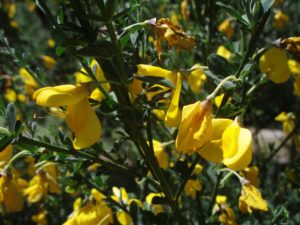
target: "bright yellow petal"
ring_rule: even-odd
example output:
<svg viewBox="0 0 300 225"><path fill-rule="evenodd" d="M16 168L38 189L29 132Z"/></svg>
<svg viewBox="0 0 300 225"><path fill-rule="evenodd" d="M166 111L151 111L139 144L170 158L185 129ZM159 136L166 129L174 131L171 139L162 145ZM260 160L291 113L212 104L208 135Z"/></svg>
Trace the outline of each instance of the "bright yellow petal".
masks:
<svg viewBox="0 0 300 225"><path fill-rule="evenodd" d="M232 125L226 128L222 135L222 141L223 157L226 158L232 157L232 156L236 154L238 146L238 142L240 131L240 126L239 126L234 122Z"/></svg>
<svg viewBox="0 0 300 225"><path fill-rule="evenodd" d="M137 74L139 76L149 76L160 77L165 78L170 80L174 80L174 75L171 74L174 72L158 67L144 64L140 64L138 65L137 66L138 69Z"/></svg>
<svg viewBox="0 0 300 225"><path fill-rule="evenodd" d="M8 145L7 147L0 152L0 169L2 168L8 163L12 156L13 151L13 147L12 145Z"/></svg>
<svg viewBox="0 0 300 225"><path fill-rule="evenodd" d="M229 168L233 170L241 170L247 167L250 163L252 159L252 136L251 132L247 129L245 128L241 128L239 133L238 142L238 147L236 152L232 157L226 158L223 159L223 164L227 166Z"/></svg>
<svg viewBox="0 0 300 225"><path fill-rule="evenodd" d="M212 133L212 118L211 111L212 109L210 101L205 101L201 103L199 101L189 105L183 107L182 119L177 136L176 141L176 147L177 151L187 153L192 153L196 151L200 148L211 139Z"/></svg>
<svg viewBox="0 0 300 225"><path fill-rule="evenodd" d="M191 69L195 69L189 74L188 79L188 83L191 89L195 94L199 94L203 85L206 80L206 76L203 72L200 65L199 64L195 64Z"/></svg>
<svg viewBox="0 0 300 225"><path fill-rule="evenodd" d="M128 225L132 224L132 220L131 216L124 211L121 211L117 212L116 216L118 221L121 225Z"/></svg>
<svg viewBox="0 0 300 225"><path fill-rule="evenodd" d="M300 64L295 60L288 60L288 64L290 71L294 74L300 74Z"/></svg>
<svg viewBox="0 0 300 225"><path fill-rule="evenodd" d="M165 119L165 124L166 126L175 127L179 125L181 118L181 111L179 108L179 102L181 87L182 77L181 73L178 73L178 77L177 79L175 91L173 91L172 95L172 99L166 114Z"/></svg>
<svg viewBox="0 0 300 225"><path fill-rule="evenodd" d="M160 167L164 169L167 169L169 165L169 159L167 154L164 149L162 144L158 141L157 140L153 140L153 145L155 157L157 158L158 162Z"/></svg>
<svg viewBox="0 0 300 225"><path fill-rule="evenodd" d="M69 105L67 109L66 121L71 130L75 133L75 138L73 144L75 149L81 149L86 148L94 144L100 137L102 132L101 128L101 124L95 112L94 112L87 99L82 99L82 100L73 105Z"/></svg>
<svg viewBox="0 0 300 225"><path fill-rule="evenodd" d="M223 57L228 60L230 59L232 54L225 46L221 45L222 46L219 46L216 52L216 54Z"/></svg>
<svg viewBox="0 0 300 225"><path fill-rule="evenodd" d="M266 74L267 78L274 82L275 83L282 83L288 80L291 74L288 64L288 59L284 51L278 48L271 48L259 58L259 66L262 73Z"/></svg>
<svg viewBox="0 0 300 225"><path fill-rule="evenodd" d="M37 104L42 106L49 107L54 106L52 107L64 106L77 103L79 101L88 96L88 90L85 86L65 85L59 85L61 86L50 87L46 87L36 90L33 95L33 99L35 99Z"/></svg>

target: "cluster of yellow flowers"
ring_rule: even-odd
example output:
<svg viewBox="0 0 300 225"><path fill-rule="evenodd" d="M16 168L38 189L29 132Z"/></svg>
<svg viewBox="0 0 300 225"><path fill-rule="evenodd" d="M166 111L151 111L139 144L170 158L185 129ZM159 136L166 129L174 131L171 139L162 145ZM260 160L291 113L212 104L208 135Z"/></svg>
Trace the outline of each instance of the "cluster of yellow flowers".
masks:
<svg viewBox="0 0 300 225"><path fill-rule="evenodd" d="M27 162L27 170L22 172L12 167L11 163L12 157L13 149L12 145L8 145L0 154L0 205L2 205L1 211L7 213L19 212L23 209L24 205L24 201L25 197L29 204L33 204L41 202L49 193L55 194L56 193L60 193L59 185L57 179L57 173L56 164L52 162L48 162L43 164L36 168L34 164L34 160L31 156L26 157L25 161ZM32 216L32 220L38 224L47 224L46 216L47 212L42 207L39 213ZM22 177L31 176L31 180L29 182Z"/></svg>
<svg viewBox="0 0 300 225"><path fill-rule="evenodd" d="M262 73L266 75L268 79L269 79L275 83L282 83L287 81L293 73L295 75L294 84L294 94L298 97L300 94L300 80L299 76L300 72L300 66L297 61L292 59L288 59L285 50L293 55L297 58L299 54L300 50L300 37L292 37L276 41L279 47L273 47L269 49L260 57L259 62L259 66Z"/></svg>

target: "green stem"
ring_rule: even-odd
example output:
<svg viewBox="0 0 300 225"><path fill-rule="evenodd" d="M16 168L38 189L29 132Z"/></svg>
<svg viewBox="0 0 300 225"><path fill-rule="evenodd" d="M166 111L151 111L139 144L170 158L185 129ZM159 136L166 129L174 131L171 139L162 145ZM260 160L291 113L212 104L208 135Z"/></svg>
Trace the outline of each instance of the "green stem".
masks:
<svg viewBox="0 0 300 225"><path fill-rule="evenodd" d="M236 76L232 75L230 76L229 76L223 79L218 85L213 92L209 95L208 95L206 99L209 100L210 100L214 99L218 92L227 81L233 80L233 81L237 80Z"/></svg>
<svg viewBox="0 0 300 225"><path fill-rule="evenodd" d="M145 140L141 137L136 137L138 138L134 140L139 140L141 141L137 143L144 151L144 158L146 161L149 167L152 174L159 182L161 191L163 192L166 197L166 199L168 202L176 219L180 224L181 224L185 223L183 222L184 218L181 215L177 206L172 196L172 194L169 188L169 185L166 180L153 153L154 151L150 149Z"/></svg>
<svg viewBox="0 0 300 225"><path fill-rule="evenodd" d="M223 172L226 171L234 175L238 178L241 183L244 183L242 182L246 179L241 176L235 171L228 168L222 168L224 169L220 169L219 172Z"/></svg>
<svg viewBox="0 0 300 225"><path fill-rule="evenodd" d="M218 191L219 186L221 178L221 174L219 171L217 175L217 180L215 184L213 192L211 198L210 203L208 209L208 215L210 215L212 211L213 207L215 203L216 198Z"/></svg>
<svg viewBox="0 0 300 225"><path fill-rule="evenodd" d="M255 51L256 50L255 45L267 21L270 15L271 11L271 9L264 14L262 19L261 21L256 29L255 28L253 34L251 37L250 42L248 46L247 50L237 71L235 75L237 76L235 77L239 77L241 72L246 64L251 55L253 55L253 54Z"/></svg>
<svg viewBox="0 0 300 225"><path fill-rule="evenodd" d="M99 163L103 166L108 168L114 170L136 177L141 177L143 176L139 173L133 170L131 170L121 165L117 164L107 161L105 161L99 158L94 157L94 156L84 152L71 149L64 148L59 146L53 145L37 140L28 138L28 137L23 136L19 136L16 140L14 144L18 145L19 144L27 144L39 147L43 147L49 150L60 153L68 155L72 155L76 157L81 157L88 160Z"/></svg>
<svg viewBox="0 0 300 225"><path fill-rule="evenodd" d="M81 63L84 68L87 72L87 74L93 81L96 85L99 90L104 94L107 99L113 100L111 96L109 94L101 84L102 83L98 81L95 75L92 71L91 68L81 61Z"/></svg>
<svg viewBox="0 0 300 225"><path fill-rule="evenodd" d="M183 191L186 184L190 178L197 164L200 159L200 156L197 154L190 168L189 169L188 174L183 181L180 186L176 194L175 200L177 203L182 192Z"/></svg>

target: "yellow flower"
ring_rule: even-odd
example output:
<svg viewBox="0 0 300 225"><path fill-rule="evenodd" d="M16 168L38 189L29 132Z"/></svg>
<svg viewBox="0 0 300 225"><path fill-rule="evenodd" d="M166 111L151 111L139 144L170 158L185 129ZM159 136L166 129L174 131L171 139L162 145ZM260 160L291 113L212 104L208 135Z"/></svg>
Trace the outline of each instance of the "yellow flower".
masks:
<svg viewBox="0 0 300 225"><path fill-rule="evenodd" d="M142 207L142 202L140 200L132 198L133 199L130 199L127 192L125 188L121 187L121 188L114 187L112 188L113 194L111 197L113 200L119 203L124 204L129 206L131 203L135 202L138 206Z"/></svg>
<svg viewBox="0 0 300 225"><path fill-rule="evenodd" d="M103 71L101 67L95 59L93 59L90 65L90 67L97 80L97 81L101 82L101 86L105 89L106 92L109 92L111 87L110 86L109 82L106 79L104 75ZM89 77L87 72L83 67L80 72L77 72L73 75L75 75L76 83L79 84L88 83L92 82L92 78ZM90 98L100 102L106 98L104 94L97 88L95 88L92 92L91 90Z"/></svg>
<svg viewBox="0 0 300 225"><path fill-rule="evenodd" d="M52 87L48 87L42 88L36 91L33 95L33 99L35 99L37 104L42 106L49 107L67 106L66 117L66 121L69 128L74 132L75 136L73 143L74 149L79 149L86 148L92 145L100 138L101 134L101 125L99 120L97 116L90 105L88 101L89 92L88 91L88 86L84 85L79 86L71 85L63 85Z"/></svg>
<svg viewBox="0 0 300 225"><path fill-rule="evenodd" d="M259 62L259 66L262 73L266 74L267 78L274 82L275 83L282 83L288 80L290 76L290 70L288 64L288 60L286 55L284 51L278 48L273 47L266 52L260 57Z"/></svg>
<svg viewBox="0 0 300 225"><path fill-rule="evenodd" d="M169 47L171 48L175 46L177 50L186 49L186 50L190 50L194 48L195 46L195 41L194 37L192 37L188 36L185 32L184 33L180 26L176 25L173 23L168 19L163 18L156 21L156 22L153 27L156 35L156 39L155 44L156 50L160 60L162 50L161 43L163 40L167 41Z"/></svg>
<svg viewBox="0 0 300 225"><path fill-rule="evenodd" d="M196 64L190 69L194 70L188 75L188 83L191 89L195 94L199 94L203 85L206 80L206 76L202 70L200 64Z"/></svg>
<svg viewBox="0 0 300 225"><path fill-rule="evenodd" d="M235 214L234 213L232 209L226 204L227 200L227 197L222 195L217 195L216 197L216 201L217 205L214 206L214 211L221 211L221 213L218 218L220 223L223 225L237 225L236 220Z"/></svg>
<svg viewBox="0 0 300 225"><path fill-rule="evenodd" d="M0 204L3 204L4 208L5 208L6 212L10 213L11 212L17 212L22 210L23 208L23 204L24 204L21 190L16 181L11 174L0 173Z"/></svg>
<svg viewBox="0 0 300 225"><path fill-rule="evenodd" d="M255 187L259 187L259 180L258 176L259 172L259 168L255 166L251 166L253 167L248 167L241 171L240 172L241 175L246 179Z"/></svg>
<svg viewBox="0 0 300 225"><path fill-rule="evenodd" d="M192 176L194 174L198 174L202 172L203 168L203 166L199 164L196 164L196 165L193 172L192 171Z"/></svg>
<svg viewBox="0 0 300 225"><path fill-rule="evenodd" d="M252 135L249 130L245 128L241 128L236 120L232 124L225 129L222 135L222 141L223 159L222 163L232 170L242 170L248 166L252 159Z"/></svg>
<svg viewBox="0 0 300 225"><path fill-rule="evenodd" d="M225 94L221 94L221 95L215 97L214 102L215 105L219 108L222 102L224 95ZM232 99L230 96L227 101L228 102L230 103Z"/></svg>
<svg viewBox="0 0 300 225"><path fill-rule="evenodd" d="M24 195L28 196L27 197L28 202L33 203L35 203L39 201L50 192L51 193L59 193L60 191L57 181L57 174L56 167L54 163L48 163L38 170L36 175L33 177L29 183L29 185L24 191Z"/></svg>
<svg viewBox="0 0 300 225"><path fill-rule="evenodd" d="M185 193L187 196L191 196L194 200L196 197L196 195L197 191L201 191L202 190L202 186L199 180L195 180L189 179L186 184L184 188Z"/></svg>
<svg viewBox="0 0 300 225"><path fill-rule="evenodd" d="M32 77L28 71L24 68L20 68L19 73L20 76L25 86L25 91L27 95L31 96L34 91L38 88L38 84L37 83Z"/></svg>
<svg viewBox="0 0 300 225"><path fill-rule="evenodd" d="M13 89L9 88L5 90L5 99L9 102L15 102L17 98L17 94L16 93Z"/></svg>
<svg viewBox="0 0 300 225"><path fill-rule="evenodd" d="M229 40L233 35L234 31L232 26L232 22L231 18L228 18L224 20L218 27L218 31L224 34L225 34L225 35Z"/></svg>
<svg viewBox="0 0 300 225"><path fill-rule="evenodd" d="M296 75L296 78L293 84L294 90L294 95L299 96L300 96L300 65L297 61L293 60L288 60L288 65L291 72L292 73Z"/></svg>
<svg viewBox="0 0 300 225"><path fill-rule="evenodd" d="M64 224L65 225L99 225L97 224L106 225L111 224L113 223L113 219L112 212L110 208L103 204L99 206L100 205L93 205L92 203L88 202L87 204L82 207L78 207L68 219Z"/></svg>
<svg viewBox="0 0 300 225"><path fill-rule="evenodd" d="M6 2L5 3L5 8L7 9L8 13L8 17L10 18L14 18L16 13L16 5L15 3L11 3L8 1Z"/></svg>
<svg viewBox="0 0 300 225"><path fill-rule="evenodd" d="M181 111L179 107L179 101L181 89L182 81L182 74L178 72L177 76L175 90L172 90L172 98L170 104L166 113L165 120L165 125L172 127L176 127L179 125L181 117Z"/></svg>
<svg viewBox="0 0 300 225"><path fill-rule="evenodd" d="M174 72L160 68L160 67L153 66L141 64L136 67L138 67L137 76L147 76L160 77L168 80L172 82L175 87L176 88L172 90L171 97L171 101L165 116L165 123L167 126L176 127L180 123L181 115L181 111L179 108L179 102L182 80L182 74L179 72ZM151 100L154 95L168 91L170 88L159 85L155 85L161 88L161 90L153 93L149 92L146 93L148 100ZM137 90L139 91L143 90L137 86L141 85L140 86L143 84L138 82L131 86L130 87L130 88L135 88L130 90L134 95L141 94L137 92Z"/></svg>
<svg viewBox="0 0 300 225"><path fill-rule="evenodd" d="M100 202L104 200L105 198L106 200L106 196L105 195L94 188L91 190L91 196L98 202Z"/></svg>
<svg viewBox="0 0 300 225"><path fill-rule="evenodd" d="M146 197L146 203L150 206L151 206L152 209L155 215L156 215L165 211L163 205L159 204L156 204L152 203L153 198L158 197L162 198L163 196L164 198L164 194L162 193L149 193Z"/></svg>
<svg viewBox="0 0 300 225"><path fill-rule="evenodd" d="M242 191L239 200L239 207L241 211L245 213L245 212L252 213L252 210L255 210L268 211L268 206L266 202L262 197L261 194L257 188L250 184L244 184L242 187Z"/></svg>
<svg viewBox="0 0 300 225"><path fill-rule="evenodd" d="M44 209L41 210L36 214L31 217L31 220L37 224L35 225L47 225L47 219L46 214L47 216L47 211Z"/></svg>
<svg viewBox="0 0 300 225"><path fill-rule="evenodd" d="M17 21L13 20L10 22L10 26L13 28L18 29L19 27L19 25Z"/></svg>
<svg viewBox="0 0 300 225"><path fill-rule="evenodd" d="M216 198L216 203L219 204L225 204L227 201L227 197L222 195L217 195Z"/></svg>
<svg viewBox="0 0 300 225"><path fill-rule="evenodd" d="M205 143L209 141L212 135L212 106L210 101L207 100L201 103L198 101L193 104L187 105L183 107L182 118L179 128L176 140L176 147L177 151L190 154L198 151Z"/></svg>
<svg viewBox="0 0 300 225"><path fill-rule="evenodd" d="M52 57L47 55L43 55L45 56L42 56L43 64L44 62L45 67L50 70L54 68L56 64L56 60Z"/></svg>
<svg viewBox="0 0 300 225"><path fill-rule="evenodd" d="M275 121L283 122L282 123L282 128L285 133L288 134L294 129L295 125L295 121L296 119L294 113L290 112L291 113L281 112L280 114L276 116Z"/></svg>
<svg viewBox="0 0 300 225"><path fill-rule="evenodd" d="M160 167L164 169L167 169L169 164L169 159L167 154L164 149L163 144L156 140L153 140L153 145L155 157L157 158L158 162Z"/></svg>
<svg viewBox="0 0 300 225"><path fill-rule="evenodd" d="M230 59L232 54L225 46L221 45L220 45L217 50L216 54L223 57L228 60Z"/></svg>
<svg viewBox="0 0 300 225"><path fill-rule="evenodd" d="M212 119L212 136L210 141L205 144L203 148L199 149L198 153L204 158L209 161L217 163L222 163L231 169L235 170L239 170L243 169L248 166L251 161L252 157L252 135L250 131L245 128L241 128L236 121L232 122L232 120L226 119Z"/></svg>
<svg viewBox="0 0 300 225"><path fill-rule="evenodd" d="M221 224L224 225L237 225L236 220L235 214L234 213L232 209L228 207L227 207L223 209L222 209L221 213L218 218Z"/></svg>
<svg viewBox="0 0 300 225"><path fill-rule="evenodd" d="M188 0L182 0L181 5L181 13L184 19L187 20L189 18L190 14L189 10L188 9Z"/></svg>
<svg viewBox="0 0 300 225"><path fill-rule="evenodd" d="M4 148L4 149L0 151L0 169L3 169L5 167L12 157L13 151L13 146L11 145L9 145Z"/></svg>
<svg viewBox="0 0 300 225"><path fill-rule="evenodd" d="M132 224L132 219L130 215L124 211L118 211L116 215L118 222L122 225L128 225Z"/></svg>
<svg viewBox="0 0 300 225"><path fill-rule="evenodd" d="M284 13L280 10L275 10L274 19L274 27L279 30L280 30L284 27L285 23L287 23L289 20L289 16Z"/></svg>
<svg viewBox="0 0 300 225"><path fill-rule="evenodd" d="M296 74L300 74L300 64L295 60L288 60L288 65L291 72L291 73Z"/></svg>
<svg viewBox="0 0 300 225"><path fill-rule="evenodd" d="M47 40L47 44L50 48L54 48L56 43L55 44L55 40L51 38Z"/></svg>
<svg viewBox="0 0 300 225"><path fill-rule="evenodd" d="M225 129L231 125L233 121L229 119L212 119L212 133L211 140L205 144L202 148L200 148L198 152L204 159L217 163L221 163L223 159L222 142L222 135Z"/></svg>

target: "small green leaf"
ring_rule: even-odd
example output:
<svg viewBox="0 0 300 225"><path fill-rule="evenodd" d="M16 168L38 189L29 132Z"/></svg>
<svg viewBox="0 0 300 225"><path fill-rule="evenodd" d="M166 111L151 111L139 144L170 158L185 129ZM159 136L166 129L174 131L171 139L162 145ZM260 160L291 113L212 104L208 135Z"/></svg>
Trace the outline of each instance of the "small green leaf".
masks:
<svg viewBox="0 0 300 225"><path fill-rule="evenodd" d="M14 139L14 137L13 136L9 136L5 135L6 136L0 136L0 151L1 151L6 148L10 143L11 145L11 143Z"/></svg>
<svg viewBox="0 0 300 225"><path fill-rule="evenodd" d="M234 73L232 67L228 61L225 58L215 54L212 54L208 56L207 60L208 66L210 71L216 75L218 75L222 77L226 77L233 74Z"/></svg>
<svg viewBox="0 0 300 225"><path fill-rule="evenodd" d="M236 19L238 21L244 24L244 25L248 25L247 21L245 21L241 14L235 9L230 6L231 5L225 4L222 2L219 1L215 4L218 5L220 7L230 15Z"/></svg>
<svg viewBox="0 0 300 225"><path fill-rule="evenodd" d="M109 113L113 112L117 110L119 105L114 101L111 99L108 98L104 100L101 103L100 110L105 113Z"/></svg>
<svg viewBox="0 0 300 225"><path fill-rule="evenodd" d="M6 111L6 118L10 132L14 132L15 131L16 117L16 111L15 107L13 103L9 103L7 106Z"/></svg>
<svg viewBox="0 0 300 225"><path fill-rule="evenodd" d="M55 51L55 52L57 56L61 56L66 50L66 48L61 46L57 46L56 50Z"/></svg>

